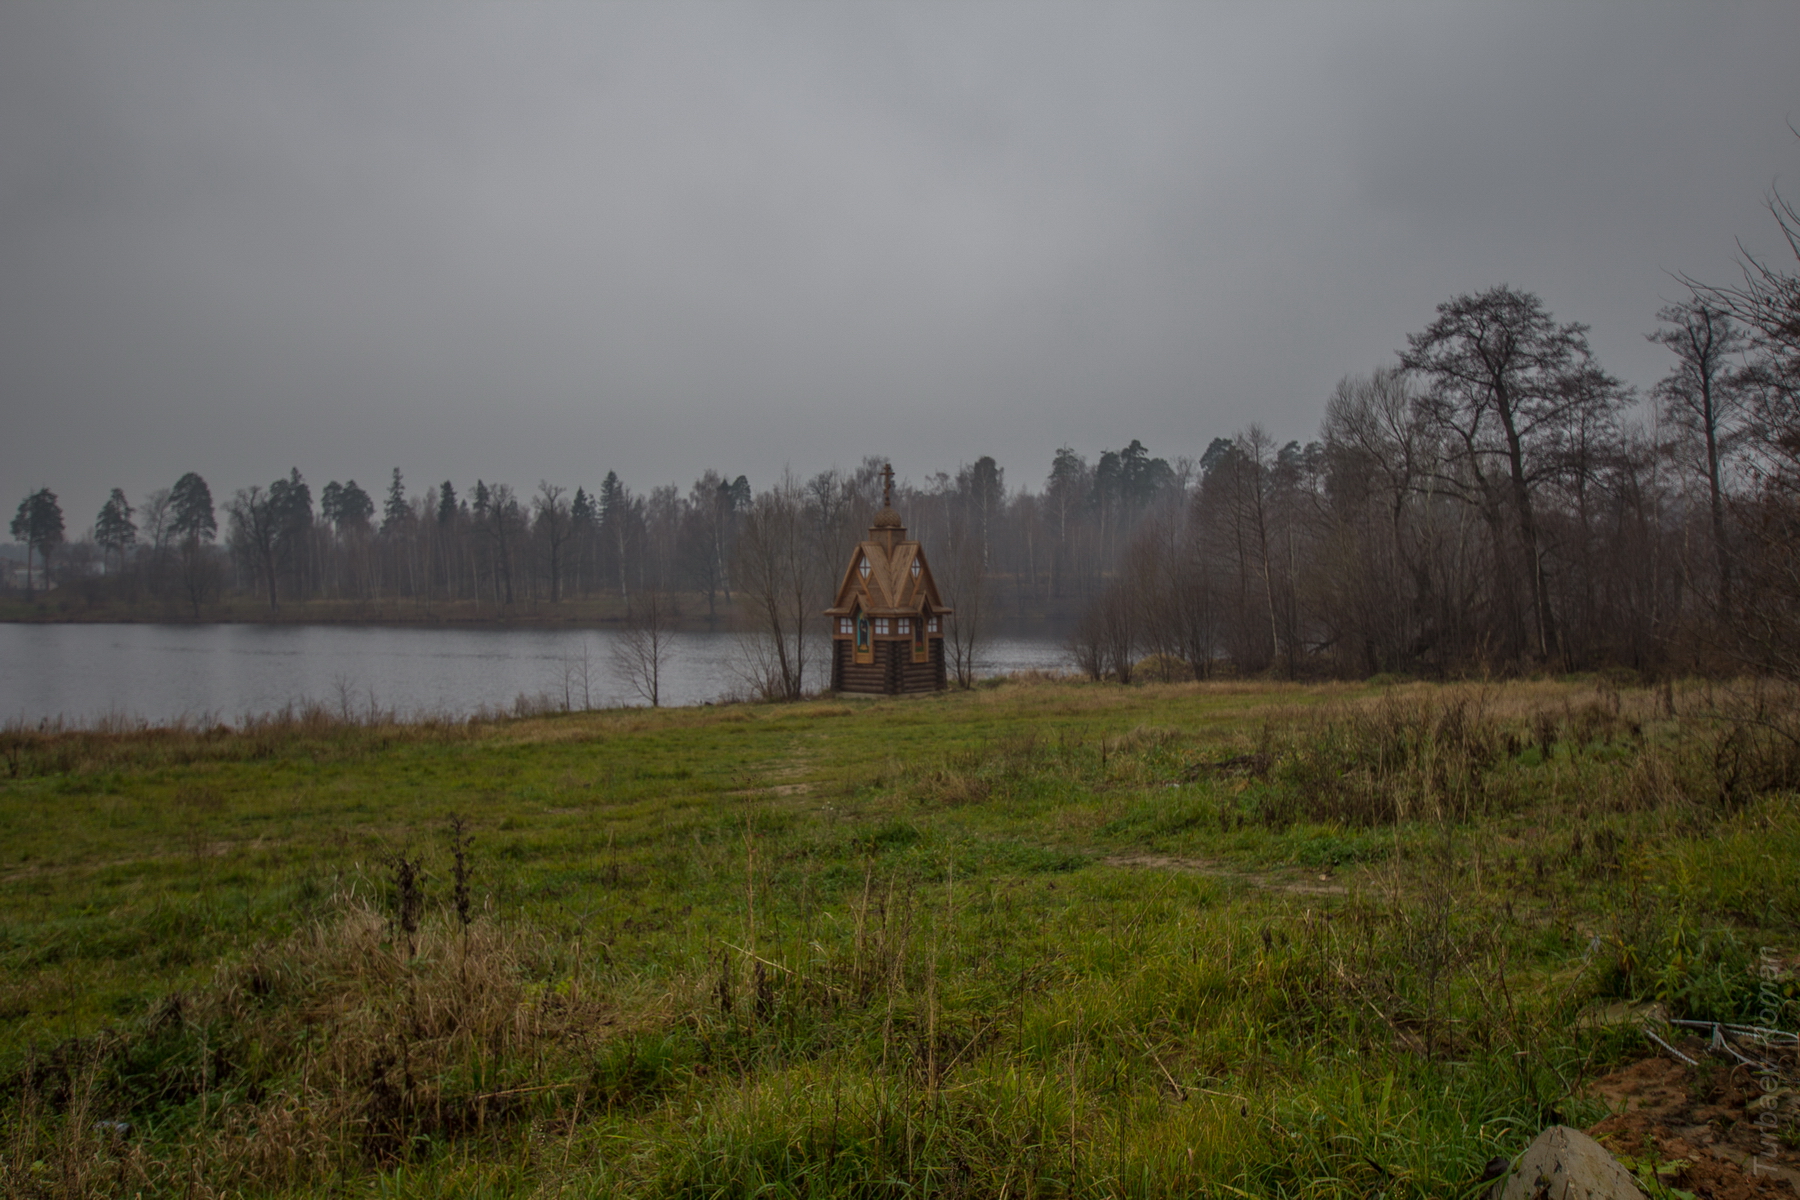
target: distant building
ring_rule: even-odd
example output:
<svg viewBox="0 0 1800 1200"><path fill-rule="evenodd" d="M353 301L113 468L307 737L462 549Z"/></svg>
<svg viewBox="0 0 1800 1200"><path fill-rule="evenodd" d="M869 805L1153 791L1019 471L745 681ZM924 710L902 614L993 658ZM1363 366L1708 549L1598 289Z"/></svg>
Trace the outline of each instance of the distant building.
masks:
<svg viewBox="0 0 1800 1200"><path fill-rule="evenodd" d="M23 592L25 588L25 560L21 558L0 558L0 587L10 592ZM56 585L43 577L43 567L37 563L32 563L31 578L31 587L41 592L47 592Z"/></svg>
<svg viewBox="0 0 1800 1200"><path fill-rule="evenodd" d="M942 620L953 612L942 603L921 545L906 538L907 530L891 504L892 466L884 468L883 508L875 517L867 539L856 544L831 607L824 611L832 622L832 686L834 691L885 694L928 692L945 689L947 680Z"/></svg>

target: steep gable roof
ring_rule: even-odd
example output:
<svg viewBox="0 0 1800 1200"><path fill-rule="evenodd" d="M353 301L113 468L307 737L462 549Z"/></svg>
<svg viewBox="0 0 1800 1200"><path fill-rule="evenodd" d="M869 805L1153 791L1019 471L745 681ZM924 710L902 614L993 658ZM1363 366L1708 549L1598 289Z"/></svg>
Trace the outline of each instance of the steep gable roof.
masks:
<svg viewBox="0 0 1800 1200"><path fill-rule="evenodd" d="M933 613L946 614L952 611L944 606L921 546L917 541L896 541L891 551L878 541L866 540L858 543L843 574L830 615L848 615L858 604L873 615L904 615L919 612L928 604ZM863 578L860 568L865 560L870 566L868 576ZM921 568L916 578L911 572L915 560Z"/></svg>

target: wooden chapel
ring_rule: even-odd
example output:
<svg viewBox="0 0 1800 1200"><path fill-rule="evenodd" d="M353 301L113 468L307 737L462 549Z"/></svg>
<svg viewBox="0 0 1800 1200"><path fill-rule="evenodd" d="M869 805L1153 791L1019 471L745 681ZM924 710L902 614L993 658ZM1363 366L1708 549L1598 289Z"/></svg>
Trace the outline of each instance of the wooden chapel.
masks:
<svg viewBox="0 0 1800 1200"><path fill-rule="evenodd" d="M942 620L953 611L942 603L920 543L907 539L907 530L891 503L893 474L890 464L883 469L883 507L875 516L867 539L858 543L845 569L833 606L824 612L832 621L832 689L837 692L895 694L941 691L948 684Z"/></svg>

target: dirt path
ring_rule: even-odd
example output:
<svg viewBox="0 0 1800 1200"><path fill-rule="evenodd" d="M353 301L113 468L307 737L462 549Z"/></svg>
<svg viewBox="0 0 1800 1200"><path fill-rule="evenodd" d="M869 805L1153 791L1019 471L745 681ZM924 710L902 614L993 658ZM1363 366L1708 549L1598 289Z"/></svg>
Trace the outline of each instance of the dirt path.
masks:
<svg viewBox="0 0 1800 1200"><path fill-rule="evenodd" d="M1260 889L1298 895L1321 896L1343 896L1347 889L1328 874L1309 874L1301 870L1261 871L1248 870L1221 861L1150 854L1122 854L1103 857L1100 861L1106 865L1125 868L1174 871L1243 882Z"/></svg>

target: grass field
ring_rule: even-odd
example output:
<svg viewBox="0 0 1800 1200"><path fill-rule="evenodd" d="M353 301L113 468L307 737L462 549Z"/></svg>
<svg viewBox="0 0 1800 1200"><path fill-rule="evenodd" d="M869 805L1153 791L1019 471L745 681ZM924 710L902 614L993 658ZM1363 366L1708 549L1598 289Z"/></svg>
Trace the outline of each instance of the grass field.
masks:
<svg viewBox="0 0 1800 1200"><path fill-rule="evenodd" d="M1800 1013L1792 966L1800 935L1800 729L1792 693L1766 687L1622 686L1596 680L1479 685L1106 685L1016 680L938 697L584 714L488 723L375 727L290 718L242 730L4 732L0 745L0 1194L208 1196L1079 1197L1473 1195L1489 1158L1514 1154L1546 1123L1592 1124L1606 1112L1588 1083L1648 1050L1639 1009L1796 1027Z"/></svg>

